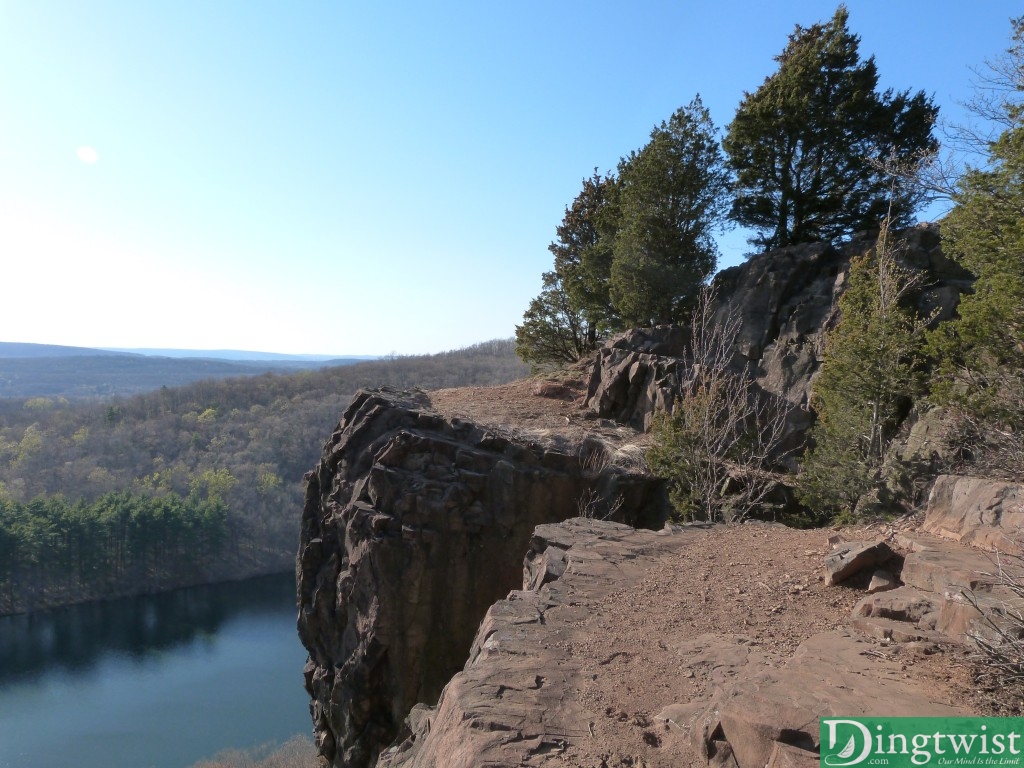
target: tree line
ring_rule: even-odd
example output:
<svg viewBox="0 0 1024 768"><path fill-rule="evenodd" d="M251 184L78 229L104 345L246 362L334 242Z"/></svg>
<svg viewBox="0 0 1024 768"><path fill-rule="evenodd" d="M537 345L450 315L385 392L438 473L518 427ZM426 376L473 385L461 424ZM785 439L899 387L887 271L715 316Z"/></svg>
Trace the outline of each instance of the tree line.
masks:
<svg viewBox="0 0 1024 768"><path fill-rule="evenodd" d="M227 508L222 498L181 497L171 492L157 497L121 491L108 493L89 503L82 499L70 503L62 496L40 497L26 503L0 499L0 614L28 611L45 606L93 598L150 592L210 578L217 570L209 566L221 554L229 538Z"/></svg>
<svg viewBox="0 0 1024 768"><path fill-rule="evenodd" d="M765 251L798 243L839 240L855 232L876 228L884 215L894 229L908 223L920 198L909 184L893 188L884 165L918 166L939 148L932 132L939 110L923 91L879 92L875 58L860 59L859 38L848 30L848 10L841 5L829 22L796 28L777 60L779 67L755 92L745 94L722 140L699 95L651 131L649 143L620 160L615 174L594 172L568 207L549 249L554 258L553 269L543 275L543 291L532 300L515 332L519 356L536 366L574 362L611 334L629 327L686 321L703 284L714 273L718 255L713 233L735 223L752 229L751 245Z"/></svg>

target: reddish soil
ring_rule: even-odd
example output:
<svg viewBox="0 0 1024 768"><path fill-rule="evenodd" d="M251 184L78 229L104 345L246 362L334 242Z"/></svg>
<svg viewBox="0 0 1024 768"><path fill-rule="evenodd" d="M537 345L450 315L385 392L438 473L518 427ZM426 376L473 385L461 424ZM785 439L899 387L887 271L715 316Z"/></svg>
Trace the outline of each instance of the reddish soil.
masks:
<svg viewBox="0 0 1024 768"><path fill-rule="evenodd" d="M698 540L679 555L676 563L648 573L639 589L614 593L580 629L580 640L569 644L572 652L593 661L594 674L576 694L587 709L607 714L594 728L594 738L582 746L572 745L563 756L566 766L614 768L645 766L653 768L699 765L686 741L653 719L668 704L703 699L709 694L710 670L683 667L672 645L708 633L745 636L749 646L768 657L773 665L782 665L801 642L815 633L848 629L850 611L865 590L861 587L825 587L822 564L831 531L790 529L779 525L752 523L734 526L716 526L700 532ZM902 646L879 644L876 653L901 661L906 676L921 679L933 700L969 705L957 684L966 682L961 660L954 654L921 655Z"/></svg>
<svg viewBox="0 0 1024 768"><path fill-rule="evenodd" d="M696 765L688 746L653 719L667 704L703 698L708 688L708 675L681 666L671 644L706 633L743 635L775 664L783 664L800 642L815 633L848 628L851 608L864 593L863 587L825 587L823 580L823 559L829 548L827 537L837 531L789 529L775 524L754 523L734 526L715 526L698 532L699 546L690 547L668 566L649 572L640 588L615 592L580 626L579 639L567 642L566 650L593 663L594 673L575 694L587 710L605 713L585 746L574 745L552 761L582 768L660 767ZM522 437L577 442L594 432L610 443L646 445L647 435L589 416L581 405L585 390L577 377L535 378L499 387L441 390L430 393L435 408L448 416L462 416ZM921 680L934 700L961 704L980 714L1007 713L1004 695L985 690L962 651L920 652L903 646L878 643L877 652L900 661L907 676ZM880 525L869 531L844 531L847 539L891 534Z"/></svg>

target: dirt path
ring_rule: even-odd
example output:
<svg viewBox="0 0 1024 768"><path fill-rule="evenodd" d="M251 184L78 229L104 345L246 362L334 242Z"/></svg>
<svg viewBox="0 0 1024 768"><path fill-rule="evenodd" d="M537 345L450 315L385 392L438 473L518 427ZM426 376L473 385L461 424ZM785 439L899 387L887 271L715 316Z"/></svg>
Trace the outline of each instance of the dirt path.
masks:
<svg viewBox="0 0 1024 768"><path fill-rule="evenodd" d="M668 704L706 698L713 671L708 667L681 664L681 649L690 653L703 634L741 635L749 648L768 658L773 666L782 666L801 642L814 634L848 628L851 608L863 594L863 589L824 586L821 562L828 548L828 531L787 529L782 526L756 523L730 527L717 526L699 532L692 544L661 568L648 573L638 589L618 591L606 598L580 629L580 640L566 643L572 654L590 660L593 671L576 694L586 709L606 714L594 727L594 738L570 747L562 758L569 766L615 768L638 765L653 768L698 765L688 745L656 723L653 717ZM934 700L949 703L965 701L961 687L965 677L962 661L957 654L918 655L900 646L879 644L876 652L900 661L906 676L922 681Z"/></svg>

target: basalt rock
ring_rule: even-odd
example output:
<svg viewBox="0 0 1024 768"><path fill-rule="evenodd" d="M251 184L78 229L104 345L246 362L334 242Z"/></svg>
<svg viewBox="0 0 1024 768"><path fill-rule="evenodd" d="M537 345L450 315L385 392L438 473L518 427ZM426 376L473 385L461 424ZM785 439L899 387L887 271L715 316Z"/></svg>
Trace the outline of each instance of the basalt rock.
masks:
<svg viewBox="0 0 1024 768"><path fill-rule="evenodd" d="M854 628L870 635L899 642L915 640L964 643L974 634L990 634L1007 619L1024 611L1024 601L1002 582L1001 568L1009 579L1021 579L1021 562L1017 556L1024 531L1024 487L1017 483L975 477L942 475L934 482L920 531L900 533L894 538L904 554L900 577L903 585L891 591L867 595L854 607Z"/></svg>
<svg viewBox="0 0 1024 768"><path fill-rule="evenodd" d="M454 673L464 665L479 624L491 604L522 583L522 557L536 525L578 515L581 499L605 501L589 508L612 509L620 496L620 521L636 526L662 527L666 506L661 482L608 467L599 473L589 470L585 451L567 452L519 441L466 421L446 419L432 410L425 393L380 390L358 392L326 446L315 470L308 474L297 568L300 637L309 652L305 676L318 748L333 766L371 766L380 750L398 735L400 725L415 704L433 704Z"/></svg>
<svg viewBox="0 0 1024 768"><path fill-rule="evenodd" d="M716 322L734 312L742 322L735 344L734 368L748 371L763 391L784 399L791 404L790 427L795 434L805 432L814 421L809 409L812 380L821 363L825 335L838 321L838 299L846 285L851 259L873 248L876 236L866 233L839 247L821 243L792 246L754 256L741 265L724 270L716 277L719 302L715 314ZM669 326L629 332L613 339L598 351L586 402L599 416L649 429L655 411L670 408L690 377L686 356L687 338L680 329ZM937 224L924 224L901 233L900 262L921 274L923 287L916 297L919 308L936 323L952 316L962 291L971 285L971 276L942 254Z"/></svg>
<svg viewBox="0 0 1024 768"><path fill-rule="evenodd" d="M623 587L634 588L644 571L657 565L659 558L686 545L686 534L632 529L622 524L576 518L556 525L540 525L532 538L525 562L522 590L515 590L491 607L478 630L465 666L447 685L436 708L418 707L409 717L400 740L381 755L377 768L466 768L537 765L563 751L569 743L589 738L595 717L573 694L580 686L586 660L571 651L565 641L573 636L574 627L599 607L602 598ZM556 576L545 568L554 561L562 564Z"/></svg>

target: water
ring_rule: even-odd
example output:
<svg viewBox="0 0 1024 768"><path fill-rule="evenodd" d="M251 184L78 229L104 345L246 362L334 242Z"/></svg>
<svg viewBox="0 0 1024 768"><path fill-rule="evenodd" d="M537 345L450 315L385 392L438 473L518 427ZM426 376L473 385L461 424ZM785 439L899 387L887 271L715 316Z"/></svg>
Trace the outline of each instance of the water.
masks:
<svg viewBox="0 0 1024 768"><path fill-rule="evenodd" d="M278 575L244 582L181 590L166 594L71 607L37 615L0 618L0 768L182 768L226 748L247 748L311 732L307 696L301 684L305 653L295 632L294 576Z"/></svg>

